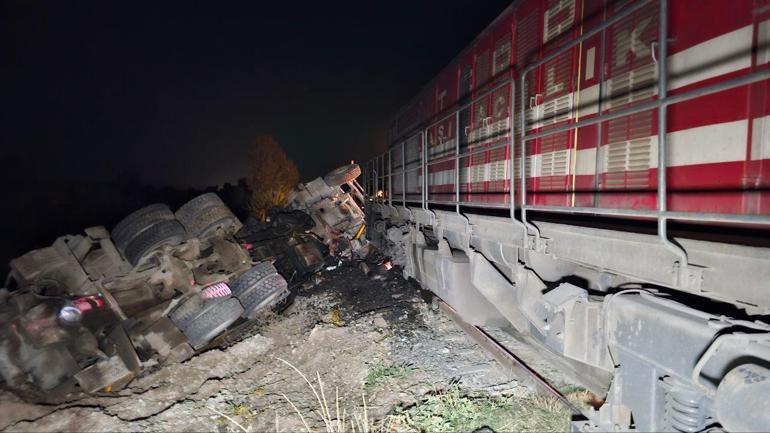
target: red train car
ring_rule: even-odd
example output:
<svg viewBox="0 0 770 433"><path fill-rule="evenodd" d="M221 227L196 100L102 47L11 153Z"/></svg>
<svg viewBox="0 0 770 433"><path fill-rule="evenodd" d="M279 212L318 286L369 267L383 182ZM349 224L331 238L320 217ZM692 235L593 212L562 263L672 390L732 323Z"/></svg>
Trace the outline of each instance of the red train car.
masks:
<svg viewBox="0 0 770 433"><path fill-rule="evenodd" d="M427 190L431 201L453 203L458 187L461 203L504 205L510 201L511 162L516 179L520 175L521 114L526 135L540 134L527 142L525 161L527 204L629 209L657 209L659 110L655 108L567 130L560 128L608 114L655 101L659 96L658 59L659 20L656 5L642 8L532 69L520 83L523 69L555 52L560 46L584 35L591 27L610 18L629 3L598 0L546 0L514 3L420 93L395 121L392 159L402 146L421 159L422 138L410 140L408 136L425 132L428 149ZM669 105L666 114L666 171L667 207L670 211L770 215L770 140L768 80L760 80ZM767 69L770 13L761 1L739 0L724 14L724 0L671 2L668 13L667 94L671 97ZM418 172L405 187L392 190L395 199L405 192L413 199L422 192L422 174ZM511 161L511 142L515 158Z"/></svg>
<svg viewBox="0 0 770 433"><path fill-rule="evenodd" d="M600 409L587 414L589 419L572 425L577 431L704 431L717 427L727 431L770 431L770 412L756 404L770 397L768 380L746 381L747 376L770 378L770 65L770 0L516 0L418 94L397 116L390 131L391 148L366 166L364 182L373 199L370 218L375 219L369 238L391 254L406 273L453 306L464 319L476 325L503 325L551 357L578 382L606 400Z"/></svg>

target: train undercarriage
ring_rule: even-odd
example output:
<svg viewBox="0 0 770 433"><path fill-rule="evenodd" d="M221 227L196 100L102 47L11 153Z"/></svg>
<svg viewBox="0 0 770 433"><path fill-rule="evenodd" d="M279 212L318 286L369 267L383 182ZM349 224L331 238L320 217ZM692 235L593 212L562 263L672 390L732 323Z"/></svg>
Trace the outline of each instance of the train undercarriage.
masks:
<svg viewBox="0 0 770 433"><path fill-rule="evenodd" d="M767 396L770 392L770 326L767 317L770 307L762 287L770 278L770 249L677 237L672 238L687 254L687 266L682 266L674 253L653 234L559 223L533 218L529 221L538 227L537 234L523 234L526 229L511 218L372 202L369 209L370 239L379 244L404 270L405 276L412 277L453 307L465 321L478 326L500 326L549 355L570 378L604 399L603 405L587 414L588 419L573 421L573 431L766 431L770 426Z"/></svg>

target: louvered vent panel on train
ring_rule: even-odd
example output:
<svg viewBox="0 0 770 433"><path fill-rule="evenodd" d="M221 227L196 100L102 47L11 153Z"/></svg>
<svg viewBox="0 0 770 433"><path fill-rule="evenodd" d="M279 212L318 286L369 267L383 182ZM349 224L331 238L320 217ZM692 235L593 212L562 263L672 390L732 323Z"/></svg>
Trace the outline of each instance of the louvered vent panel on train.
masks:
<svg viewBox="0 0 770 433"><path fill-rule="evenodd" d="M486 164L475 165L471 166L471 182L473 183L484 182L486 173Z"/></svg>
<svg viewBox="0 0 770 433"><path fill-rule="evenodd" d="M468 183L470 180L470 172L469 167L461 167L460 176L460 183Z"/></svg>
<svg viewBox="0 0 770 433"><path fill-rule="evenodd" d="M489 50L485 50L477 56L476 61L476 87L486 84L490 78L489 74L490 70L490 59Z"/></svg>
<svg viewBox="0 0 770 433"><path fill-rule="evenodd" d="M407 188L407 192L412 193L421 193L421 178L419 170L407 171L406 176Z"/></svg>
<svg viewBox="0 0 770 433"><path fill-rule="evenodd" d="M540 142L540 153L546 153L555 151L559 150L563 150L567 148L566 144L572 131L563 131L543 137Z"/></svg>
<svg viewBox="0 0 770 433"><path fill-rule="evenodd" d="M565 186L565 176L568 172L569 157L570 151L567 149L563 150L541 154L539 163L537 168L538 170L539 183L538 190L563 190Z"/></svg>
<svg viewBox="0 0 770 433"><path fill-rule="evenodd" d="M658 26L657 7L648 7L634 13L610 27L608 46L608 90L610 103L607 108L616 109L623 105L644 100L653 96L656 91L656 64L653 59L653 43L657 41ZM615 5L616 10L621 6Z"/></svg>
<svg viewBox="0 0 770 433"><path fill-rule="evenodd" d="M472 88L472 69L470 65L463 65L460 76L460 86L459 88L460 92L459 97L461 98L468 95Z"/></svg>
<svg viewBox="0 0 770 433"><path fill-rule="evenodd" d="M396 168L400 169L403 165L402 154L403 154L402 150L402 146L398 145L393 148L390 154L391 156L391 164L395 171Z"/></svg>
<svg viewBox="0 0 770 433"><path fill-rule="evenodd" d="M488 115L487 110L487 98L483 98L483 99L475 103L473 107L473 127L469 137L470 144L478 144L485 140L487 136L487 132L486 128L487 122L486 120Z"/></svg>
<svg viewBox="0 0 770 433"><path fill-rule="evenodd" d="M489 126L489 131L488 136L493 139L506 138L510 130L510 124L511 120L509 110L510 86L506 85L494 92L492 102L492 122Z"/></svg>
<svg viewBox="0 0 770 433"><path fill-rule="evenodd" d="M421 144L420 142L421 138L421 134L415 134L407 139L405 144L406 150L406 161L407 165L421 162Z"/></svg>
<svg viewBox="0 0 770 433"><path fill-rule="evenodd" d="M517 49L516 64L520 69L538 57L538 12L533 12L518 21L516 33L517 38ZM525 116L526 128L528 130L533 129L535 120L538 116L535 110L530 109L529 101L534 100L536 93L536 89L534 72L527 75L525 82L525 92L526 98L524 102L526 112ZM520 115L522 108L518 90L515 100L516 111L515 112L515 131L517 136L520 136L520 129L521 120Z"/></svg>
<svg viewBox="0 0 770 433"><path fill-rule="evenodd" d="M540 127L539 121L541 118L541 110L542 106L535 106L526 110L526 115L525 119L527 131Z"/></svg>
<svg viewBox="0 0 770 433"><path fill-rule="evenodd" d="M470 142L470 134L469 132L471 120L471 114L469 109L460 110L459 117L460 145L460 150L463 151L467 150L467 148Z"/></svg>
<svg viewBox="0 0 770 433"><path fill-rule="evenodd" d="M492 123L487 126L487 132L486 134L489 139L497 139L504 138L507 136L510 126L510 118L506 117L498 120L493 119Z"/></svg>
<svg viewBox="0 0 770 433"><path fill-rule="evenodd" d="M493 55L493 76L496 76L509 68L511 59L511 47L510 34L507 35L498 42Z"/></svg>
<svg viewBox="0 0 770 433"><path fill-rule="evenodd" d="M539 156L535 155L537 156L527 157L525 164L526 183L528 191L531 191L533 181L532 177L535 175L535 171L538 167L538 162ZM520 157L514 159L514 190L520 190L521 176L520 164L521 160Z"/></svg>
<svg viewBox="0 0 770 433"><path fill-rule="evenodd" d="M609 144L605 154L605 165L607 172L604 186L609 189L638 188L644 188L649 186L649 179L648 170L650 167L651 141L648 137L639 139Z"/></svg>
<svg viewBox="0 0 770 433"><path fill-rule="evenodd" d="M470 158L466 157L459 160L460 168L459 177L460 191L467 192L471 176L471 170L469 166L470 162Z"/></svg>
<svg viewBox="0 0 770 433"><path fill-rule="evenodd" d="M505 190L505 180L507 179L508 171L508 161L503 160L490 163L490 192L501 192Z"/></svg>
<svg viewBox="0 0 770 433"><path fill-rule="evenodd" d="M636 102L649 99L657 93L656 82L656 65L653 63L647 65L643 65L635 69L617 75L612 77L609 83L609 91L610 97L609 108L618 108Z"/></svg>
<svg viewBox="0 0 770 433"><path fill-rule="evenodd" d="M657 93L657 68L652 56L652 46L657 37L658 28L657 17L657 7L649 7L634 13L611 27L609 34L608 78L605 97L608 101L607 108L611 111L617 111L639 103L653 99ZM654 134L655 109L607 121L606 148L604 152L603 170L605 173L602 185L605 189L646 189L650 187L650 176L651 138Z"/></svg>
<svg viewBox="0 0 770 433"><path fill-rule="evenodd" d="M454 154L455 153L456 143L454 138L449 134L454 134L454 120L449 121L441 124L428 132L429 142L429 159L432 160Z"/></svg>
<svg viewBox="0 0 770 433"><path fill-rule="evenodd" d="M608 143L614 143L644 137L649 137L652 133L654 112L651 110L612 120L608 122Z"/></svg>
<svg viewBox="0 0 770 433"><path fill-rule="evenodd" d="M525 174L527 185L528 191L531 192L532 190L532 186L534 181L533 177L537 176L540 171L540 155L534 155L526 157L525 166ZM516 178L516 184L517 190L520 186L521 181L520 176L520 158L516 158L514 170Z"/></svg>
<svg viewBox="0 0 770 433"><path fill-rule="evenodd" d="M544 96L541 108L540 118L542 126L546 126L565 121L571 118L573 105L573 58L574 50L569 50L543 65L544 81Z"/></svg>
<svg viewBox="0 0 770 433"><path fill-rule="evenodd" d="M393 176L393 183L392 190L394 197L395 198L399 198L395 196L397 195L395 194L401 194L403 191L403 179L402 174L397 174Z"/></svg>
<svg viewBox="0 0 770 433"><path fill-rule="evenodd" d="M505 180L508 179L509 173L507 148L505 147L493 150L489 152L489 179L488 192L501 192L505 191Z"/></svg>
<svg viewBox="0 0 770 433"><path fill-rule="evenodd" d="M571 93L555 98L545 102L542 105L542 125L545 126L551 125L570 119L572 110L572 104L573 98Z"/></svg>
<svg viewBox="0 0 770 433"><path fill-rule="evenodd" d="M521 135L521 108L520 97L516 96L513 102L513 125L514 143L518 143L520 139Z"/></svg>
<svg viewBox="0 0 770 433"><path fill-rule="evenodd" d="M548 7L544 15L544 29L543 42L546 43L559 35L568 29L572 27L575 17L575 0L548 0Z"/></svg>

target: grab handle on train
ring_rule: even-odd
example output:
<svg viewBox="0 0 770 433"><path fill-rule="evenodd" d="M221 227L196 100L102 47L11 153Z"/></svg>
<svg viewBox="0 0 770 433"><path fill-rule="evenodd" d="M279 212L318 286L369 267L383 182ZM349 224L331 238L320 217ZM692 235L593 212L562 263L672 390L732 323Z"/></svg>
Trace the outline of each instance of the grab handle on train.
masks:
<svg viewBox="0 0 770 433"><path fill-rule="evenodd" d="M529 108L532 109L533 107L533 101L535 106L536 105L537 105L538 98L542 96L542 95L538 93L533 96L532 95L529 99Z"/></svg>

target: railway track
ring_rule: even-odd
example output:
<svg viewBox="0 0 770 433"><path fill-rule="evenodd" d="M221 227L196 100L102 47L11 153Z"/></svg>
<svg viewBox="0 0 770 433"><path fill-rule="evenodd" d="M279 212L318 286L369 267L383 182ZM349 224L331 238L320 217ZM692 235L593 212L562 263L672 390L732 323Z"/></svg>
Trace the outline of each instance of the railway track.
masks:
<svg viewBox="0 0 770 433"><path fill-rule="evenodd" d="M485 350L504 368L536 394L553 397L567 407L572 414L572 421L587 419L587 415L571 402L554 386L541 375L480 327L469 324L460 317L456 310L442 300L437 301L439 309L445 313L475 342Z"/></svg>

